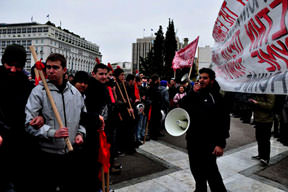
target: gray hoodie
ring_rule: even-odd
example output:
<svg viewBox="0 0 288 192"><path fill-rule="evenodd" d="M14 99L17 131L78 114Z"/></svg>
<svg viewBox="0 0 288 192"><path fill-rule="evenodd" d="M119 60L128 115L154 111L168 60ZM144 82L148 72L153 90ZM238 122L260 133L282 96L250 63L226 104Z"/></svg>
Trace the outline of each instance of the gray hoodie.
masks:
<svg viewBox="0 0 288 192"><path fill-rule="evenodd" d="M39 145L41 150L49 153L58 154L64 154L68 152L65 142L63 138L55 138L54 136L57 129L59 129L59 125L57 121L53 111L44 87L42 82L37 86L33 89L28 99L25 110L26 116L26 131L33 136L37 137ZM84 127L80 125L80 117L82 112L86 112L86 110L83 98L78 90L68 82L67 83L62 94L54 84L48 82L48 86L55 103L60 115L62 121L65 127L68 127L69 133L69 139L73 146L75 138L78 132L85 135L86 131ZM28 124L35 117L39 115L39 114L44 117L45 124L37 130Z"/></svg>

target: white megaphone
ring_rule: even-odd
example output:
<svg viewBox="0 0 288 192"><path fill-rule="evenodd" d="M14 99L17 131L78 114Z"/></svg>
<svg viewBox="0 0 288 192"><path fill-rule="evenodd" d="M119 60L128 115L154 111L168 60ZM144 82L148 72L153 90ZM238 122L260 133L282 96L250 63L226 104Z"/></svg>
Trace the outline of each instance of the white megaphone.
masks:
<svg viewBox="0 0 288 192"><path fill-rule="evenodd" d="M168 133L173 136L180 136L184 134L188 129L190 125L190 119L189 115L187 111L181 108L175 108L168 113L165 120L165 128Z"/></svg>

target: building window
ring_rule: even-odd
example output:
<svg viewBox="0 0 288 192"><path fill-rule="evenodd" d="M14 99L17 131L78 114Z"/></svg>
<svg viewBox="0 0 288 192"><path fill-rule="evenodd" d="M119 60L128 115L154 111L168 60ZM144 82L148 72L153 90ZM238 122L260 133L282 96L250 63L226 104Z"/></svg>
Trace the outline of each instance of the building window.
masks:
<svg viewBox="0 0 288 192"><path fill-rule="evenodd" d="M41 26L39 29L38 27L38 32L43 32L43 28Z"/></svg>
<svg viewBox="0 0 288 192"><path fill-rule="evenodd" d="M22 28L22 33L26 33L26 28Z"/></svg>
<svg viewBox="0 0 288 192"><path fill-rule="evenodd" d="M37 32L37 28L32 28L32 32L34 33Z"/></svg>
<svg viewBox="0 0 288 192"><path fill-rule="evenodd" d="M27 33L31 33L31 28L27 28Z"/></svg>

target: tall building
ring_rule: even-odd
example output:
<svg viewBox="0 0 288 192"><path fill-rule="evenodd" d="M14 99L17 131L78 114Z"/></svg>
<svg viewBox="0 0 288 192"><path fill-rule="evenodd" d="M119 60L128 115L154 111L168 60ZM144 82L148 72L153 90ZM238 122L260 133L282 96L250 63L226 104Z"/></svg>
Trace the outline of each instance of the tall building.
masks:
<svg viewBox="0 0 288 192"><path fill-rule="evenodd" d="M132 46L132 70L134 74L137 71L135 70L139 70L140 58L140 57L145 58L146 58L150 50L152 49L154 40L155 40L155 37L152 36L148 37L140 38L136 39L136 43L133 43Z"/></svg>
<svg viewBox="0 0 288 192"><path fill-rule="evenodd" d="M125 74L131 74L132 72L132 66L131 62L116 62L118 63L113 63L111 64L114 70L117 68L118 65L121 69L123 69Z"/></svg>
<svg viewBox="0 0 288 192"><path fill-rule="evenodd" d="M199 64L198 69L200 69L204 67L207 68L209 68L211 64L212 60L212 50L210 46L207 46L203 47L199 47L198 52L199 50L198 56L199 54Z"/></svg>
<svg viewBox="0 0 288 192"><path fill-rule="evenodd" d="M138 71L139 69L140 61L140 57L145 58L147 57L150 50L152 49L155 38L154 36L149 36L151 37L138 38L136 39L136 43L133 43L132 46L132 72L135 73L137 69ZM177 45L177 50L179 50L183 46L178 37L176 37Z"/></svg>
<svg viewBox="0 0 288 192"><path fill-rule="evenodd" d="M62 54L66 57L67 61L67 68L70 73L74 73L80 70L91 72L96 62L95 60L97 56L101 62L102 55L99 50L99 46L86 40L75 34L65 29L61 29L60 27L56 27L53 23L49 22L45 24L39 24L35 22L30 23L2 24L0 24L0 60L7 45L14 44L18 44L24 46L27 52L27 61L25 66L25 70L29 71L34 64L34 60L32 59L32 55L29 48L30 45L34 45L39 59L45 60L51 53L58 53Z"/></svg>

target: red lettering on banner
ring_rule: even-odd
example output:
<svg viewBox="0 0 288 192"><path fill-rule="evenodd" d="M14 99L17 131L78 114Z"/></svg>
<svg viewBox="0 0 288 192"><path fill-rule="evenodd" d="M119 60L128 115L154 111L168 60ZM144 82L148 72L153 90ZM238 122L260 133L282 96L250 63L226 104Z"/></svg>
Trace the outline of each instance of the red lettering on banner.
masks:
<svg viewBox="0 0 288 192"><path fill-rule="evenodd" d="M288 1L286 0L274 0L270 5L271 8L275 8L276 7L281 3L282 3L282 11L280 25L280 29L277 33L276 31L272 36L273 41L274 40L279 38L287 34L288 33L285 23L285 19L288 9Z"/></svg>
<svg viewBox="0 0 288 192"><path fill-rule="evenodd" d="M280 53L286 56L288 56L288 48L287 50L288 44L288 36L285 40L285 45L282 41L278 40L277 42L279 46L280 44L281 49L273 44L271 45L267 45L266 49L267 51L267 53L266 53L261 49L255 51L251 53L251 57L254 58L254 57L258 57L258 63L267 63L271 66L265 69L268 70L266 71L272 72L276 71L276 69L280 71L281 69L281 67L278 61L277 62L277 58L280 59L285 62L287 68L288 66L288 59L287 59L279 54Z"/></svg>
<svg viewBox="0 0 288 192"><path fill-rule="evenodd" d="M221 51L221 55L227 60L229 60L236 57L237 55L241 55L243 52L243 46L240 39L239 34L240 36L240 30L236 31L230 40L231 41L226 42L224 46L225 47L226 47L225 49Z"/></svg>
<svg viewBox="0 0 288 192"><path fill-rule="evenodd" d="M243 0L236 0L243 5L244 7L246 3L243 2ZM248 0L245 1L247 2Z"/></svg>
<svg viewBox="0 0 288 192"><path fill-rule="evenodd" d="M238 16L237 14L236 14L227 7L227 3L228 2L224 1L221 7L220 11L218 15L220 16L218 17L222 17L226 22L230 24L231 27L233 25L235 21Z"/></svg>
<svg viewBox="0 0 288 192"><path fill-rule="evenodd" d="M215 40L215 41L220 42L218 41L223 41L225 39L226 35L227 34L229 30L219 19L218 17L217 20L216 19L213 31L213 36Z"/></svg>
<svg viewBox="0 0 288 192"><path fill-rule="evenodd" d="M224 73L227 79L228 76L231 79L239 78L240 77L244 75L245 75L245 71L246 69L242 64L242 59L241 57L236 60L230 61L224 66L222 67L221 68Z"/></svg>
<svg viewBox="0 0 288 192"><path fill-rule="evenodd" d="M244 26L245 30L247 34L250 39L251 43L249 49L251 52L252 48L252 47L254 44L255 39L254 34L257 36L258 35L256 31L253 27L251 23L251 18L249 22L248 21L248 26L246 23Z"/></svg>
<svg viewBox="0 0 288 192"><path fill-rule="evenodd" d="M263 18L268 22L269 26L267 33L266 32L265 43L269 42L268 41L268 35L270 32L272 28L273 21L272 20L268 15L269 11L270 12L268 8L267 7L261 10L261 11L257 13L257 15L259 18ZM262 41L263 39L262 37L260 45L262 45ZM256 20L259 22L261 21Z"/></svg>
<svg viewBox="0 0 288 192"><path fill-rule="evenodd" d="M255 22L252 17L247 24L244 25L245 29L246 32L251 41L251 43L249 49L249 50L253 49L251 48L256 49L258 46L259 43L261 47L264 37L265 35L265 43L269 42L268 41L268 35L272 27L272 20L268 15L269 11L270 12L268 8L266 7L257 13L254 18L257 22L258 25L257 26ZM261 19L263 18L268 22L269 26L268 30L267 31L266 27L260 19ZM260 26L260 27L258 26L259 24ZM266 32L266 36L265 34Z"/></svg>

